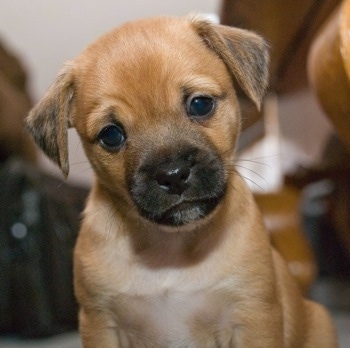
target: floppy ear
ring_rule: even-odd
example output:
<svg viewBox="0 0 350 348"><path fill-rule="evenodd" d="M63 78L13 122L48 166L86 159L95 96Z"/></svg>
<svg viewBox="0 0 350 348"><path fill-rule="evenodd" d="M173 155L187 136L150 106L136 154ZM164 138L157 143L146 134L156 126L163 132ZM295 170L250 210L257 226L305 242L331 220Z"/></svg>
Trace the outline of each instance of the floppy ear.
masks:
<svg viewBox="0 0 350 348"><path fill-rule="evenodd" d="M71 65L66 65L61 71L58 76L45 95L31 111L25 120L25 124L38 146L45 152L47 156L59 166L64 176L67 177L69 172L68 149L68 129L70 125L70 121L72 112L72 102L74 94L74 79Z"/></svg>
<svg viewBox="0 0 350 348"><path fill-rule="evenodd" d="M240 86L250 99L254 102L258 109L260 109L262 99L265 93L268 83L268 65L269 61L268 46L264 39L256 34L246 30L220 25L210 23L203 20L193 19L192 25L196 32L203 40L209 48L216 52L218 56L222 59L237 81Z"/></svg>

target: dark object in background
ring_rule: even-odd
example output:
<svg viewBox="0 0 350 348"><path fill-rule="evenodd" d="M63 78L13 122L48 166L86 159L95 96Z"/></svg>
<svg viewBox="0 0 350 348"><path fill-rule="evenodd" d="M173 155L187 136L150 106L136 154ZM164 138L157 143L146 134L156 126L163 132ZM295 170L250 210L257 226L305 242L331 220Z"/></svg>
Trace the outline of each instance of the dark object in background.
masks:
<svg viewBox="0 0 350 348"><path fill-rule="evenodd" d="M75 328L77 324L77 305L73 294L72 253L79 228L79 218L88 190L84 188L70 186L51 176L45 174L34 166L37 155L36 147L23 127L23 120L32 106L30 95L27 89L27 74L21 61L0 41L0 334L22 335L28 337L37 337L50 335Z"/></svg>
<svg viewBox="0 0 350 348"><path fill-rule="evenodd" d="M270 80L270 89L279 95L297 90L307 86L306 63L306 59L310 45L315 35L320 27L340 2L340 0L286 0L282 1L270 0L259 1L255 0L225 0L221 2L220 20L223 25L235 26L245 29L253 30L263 36L271 45Z"/></svg>
<svg viewBox="0 0 350 348"><path fill-rule="evenodd" d="M334 215L334 199L337 195L337 188L335 183L330 180L325 179L308 185L303 189L302 213L304 229L314 249L319 267L319 274L320 278L329 276L350 279L350 256L345 244L339 237L339 233L335 224Z"/></svg>
<svg viewBox="0 0 350 348"><path fill-rule="evenodd" d="M307 88L306 59L310 45L316 33L332 11L342 1L338 0L285 0L281 1L271 0L258 1L254 0L222 0L220 11L220 20L221 24L252 30L261 35L270 43L270 64L269 68L270 74L269 87L270 91L278 96ZM265 112L258 112L256 108L246 100L243 93L237 92L240 101L241 111L243 116L242 123L242 133L239 140L239 150L253 143L263 136L265 132L262 120Z"/></svg>
<svg viewBox="0 0 350 348"><path fill-rule="evenodd" d="M31 98L27 89L27 75L24 67L21 61L13 54L6 47L0 39L0 165L6 162L10 157L15 156L25 159L30 162L35 162L36 158L36 149L34 144L29 136L23 127L23 120L29 111L32 105Z"/></svg>
<svg viewBox="0 0 350 348"><path fill-rule="evenodd" d="M350 154L338 136L332 135L329 139L325 147L323 155L320 163L310 168L306 168L300 167L296 172L285 177L285 182L290 185L295 186L303 190L302 213L306 232L315 250L319 265L321 276L332 276L350 278L350 167L349 158Z"/></svg>
<svg viewBox="0 0 350 348"><path fill-rule="evenodd" d="M79 216L82 210L88 189L69 186L60 180L42 173L38 169L18 160L9 160L4 166L0 167L0 334L13 334L34 337L46 336L76 328L78 307L73 294L72 257L73 249L79 228Z"/></svg>

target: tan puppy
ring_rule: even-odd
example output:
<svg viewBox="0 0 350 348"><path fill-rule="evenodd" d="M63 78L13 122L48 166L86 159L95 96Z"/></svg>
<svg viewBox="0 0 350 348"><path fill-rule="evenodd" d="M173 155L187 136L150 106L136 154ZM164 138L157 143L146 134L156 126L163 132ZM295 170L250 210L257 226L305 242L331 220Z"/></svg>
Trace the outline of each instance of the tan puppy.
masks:
<svg viewBox="0 0 350 348"><path fill-rule="evenodd" d="M210 24L197 18L156 18L129 23L105 35L64 68L47 94L28 116L27 125L39 145L61 168L64 174L68 175L67 130L69 126L75 126L96 175L96 179L86 206L81 230L75 251L75 290L81 307L80 326L84 347L304 347L336 347L336 340L330 319L323 308L302 298L282 259L272 248L251 194L234 167L235 144L240 128L240 113L233 85L235 80L258 107L267 83L267 50L264 41L256 35L246 31Z"/></svg>

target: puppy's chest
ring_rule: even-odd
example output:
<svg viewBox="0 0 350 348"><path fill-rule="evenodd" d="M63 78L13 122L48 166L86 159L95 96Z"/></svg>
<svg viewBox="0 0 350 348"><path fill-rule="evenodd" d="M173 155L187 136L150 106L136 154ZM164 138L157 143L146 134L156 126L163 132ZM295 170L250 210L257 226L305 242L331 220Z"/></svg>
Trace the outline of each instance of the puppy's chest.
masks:
<svg viewBox="0 0 350 348"><path fill-rule="evenodd" d="M117 315L119 314L118 327L128 335L134 333L140 334L144 337L146 341L151 342L153 346L182 347L204 347L214 339L221 343L220 346L225 347L227 342L229 342L233 333L233 313L232 308L225 306L222 300L204 290L186 293L174 290L169 290L154 294L125 295L117 301L115 310Z"/></svg>
<svg viewBox="0 0 350 348"><path fill-rule="evenodd" d="M166 292L154 295L134 296L129 296L130 304L135 310L136 316L140 318L142 317L151 329L157 331L160 335L172 333L172 334L179 333L185 334L194 321L201 316L205 307L206 297L200 294L187 294L170 292L166 291Z"/></svg>

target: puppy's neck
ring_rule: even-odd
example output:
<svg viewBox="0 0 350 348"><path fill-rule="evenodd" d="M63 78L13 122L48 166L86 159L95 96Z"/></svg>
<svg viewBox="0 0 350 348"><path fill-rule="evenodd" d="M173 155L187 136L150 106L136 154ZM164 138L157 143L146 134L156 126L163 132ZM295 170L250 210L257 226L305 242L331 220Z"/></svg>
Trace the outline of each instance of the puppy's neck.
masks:
<svg viewBox="0 0 350 348"><path fill-rule="evenodd" d="M176 232L166 232L161 227L155 226L138 229L133 235L131 239L133 244L133 248L135 252L149 268L177 267L186 267L196 264L209 255L222 240L220 231L213 228L209 228L206 224L200 224L197 226L194 224L191 230L180 230Z"/></svg>
<svg viewBox="0 0 350 348"><path fill-rule="evenodd" d="M129 258L137 259L149 268L182 267L193 265L210 256L211 253L221 250L220 246L227 243L228 239L236 238L236 224L242 224L238 220L245 219L244 212L245 201L251 198L240 178L229 185L228 191L224 199L213 213L204 219L186 226L174 227L162 226L147 220L139 216L137 210L128 202L120 197L116 197L96 182L93 189L85 214L86 219L93 217L94 224L97 228L104 228L108 225L108 233L100 234L101 237L109 238L110 243L116 243L116 247L121 244L128 243L133 255L123 255ZM108 216L111 220L98 222L99 216L104 217ZM97 213L105 210L103 214Z"/></svg>

